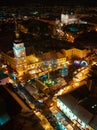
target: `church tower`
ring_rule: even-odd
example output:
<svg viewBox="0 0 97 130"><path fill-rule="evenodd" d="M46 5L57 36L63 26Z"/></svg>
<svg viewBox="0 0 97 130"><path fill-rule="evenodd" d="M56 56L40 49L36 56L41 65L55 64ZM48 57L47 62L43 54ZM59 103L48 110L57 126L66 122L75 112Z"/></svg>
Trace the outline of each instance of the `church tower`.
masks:
<svg viewBox="0 0 97 130"><path fill-rule="evenodd" d="M18 72L19 76L24 75L22 74L26 73L27 69L26 54L26 51L24 45L24 44L21 39L20 36L20 35L17 22L15 22L15 39L13 45L14 56L16 63L15 62L16 66L16 71Z"/></svg>

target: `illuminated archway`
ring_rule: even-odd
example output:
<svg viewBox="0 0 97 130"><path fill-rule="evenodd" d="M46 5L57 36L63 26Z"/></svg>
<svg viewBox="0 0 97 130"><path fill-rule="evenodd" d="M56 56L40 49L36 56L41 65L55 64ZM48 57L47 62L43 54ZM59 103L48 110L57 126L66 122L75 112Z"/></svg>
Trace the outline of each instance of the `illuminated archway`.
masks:
<svg viewBox="0 0 97 130"><path fill-rule="evenodd" d="M87 67L88 65L88 63L84 60L83 59L80 63L81 66L83 66Z"/></svg>

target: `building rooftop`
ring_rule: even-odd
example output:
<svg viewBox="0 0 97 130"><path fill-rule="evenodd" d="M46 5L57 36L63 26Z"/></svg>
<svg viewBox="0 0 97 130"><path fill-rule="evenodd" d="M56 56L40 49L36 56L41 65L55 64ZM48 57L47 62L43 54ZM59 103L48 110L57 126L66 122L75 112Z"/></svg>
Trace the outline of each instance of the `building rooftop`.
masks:
<svg viewBox="0 0 97 130"><path fill-rule="evenodd" d="M70 94L67 94L61 97L59 97L60 100L64 103L65 103L66 106L71 109L72 112L78 117L86 123L89 123L93 116L90 112L78 104L77 100Z"/></svg>
<svg viewBox="0 0 97 130"><path fill-rule="evenodd" d="M86 85L84 85L74 91L72 92L71 93L72 96L77 99L78 102L83 99L89 96L90 93Z"/></svg>
<svg viewBox="0 0 97 130"><path fill-rule="evenodd" d="M87 124L88 124L94 128L96 130L97 128L97 123L94 122L97 122L97 98L94 98L89 96L89 92L86 86L82 86L82 87L77 89L77 90L74 91L69 94L63 95L58 97L58 99L59 99L69 108L70 108L71 111L78 117Z"/></svg>

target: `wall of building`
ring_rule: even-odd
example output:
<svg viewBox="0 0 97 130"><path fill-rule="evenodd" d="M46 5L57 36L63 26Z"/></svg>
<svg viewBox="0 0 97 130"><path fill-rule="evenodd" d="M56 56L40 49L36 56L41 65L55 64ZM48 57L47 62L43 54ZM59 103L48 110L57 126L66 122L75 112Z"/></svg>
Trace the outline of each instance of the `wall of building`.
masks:
<svg viewBox="0 0 97 130"><path fill-rule="evenodd" d="M85 50L81 50L76 48L72 48L67 50L63 49L62 50L63 54L67 57L65 58L69 57L67 58L70 59L74 56L76 56L80 58L83 58L87 56L87 54L91 51L84 49Z"/></svg>
<svg viewBox="0 0 97 130"><path fill-rule="evenodd" d="M14 58L15 57L12 57L7 54L3 52L1 52L2 58L3 59L5 64L9 65L11 68L16 69L16 62Z"/></svg>

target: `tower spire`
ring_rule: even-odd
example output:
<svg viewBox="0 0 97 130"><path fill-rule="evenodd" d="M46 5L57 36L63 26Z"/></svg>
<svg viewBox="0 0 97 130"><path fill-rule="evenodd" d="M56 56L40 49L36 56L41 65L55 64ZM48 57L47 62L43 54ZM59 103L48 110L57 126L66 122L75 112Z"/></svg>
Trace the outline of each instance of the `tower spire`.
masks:
<svg viewBox="0 0 97 130"><path fill-rule="evenodd" d="M16 19L15 22L15 42L20 42L21 41L20 37L20 33L18 27L18 23Z"/></svg>
<svg viewBox="0 0 97 130"><path fill-rule="evenodd" d="M20 35L17 21L15 21L14 25L15 23L15 39L13 45L14 56L15 60L16 70L17 71L19 75L23 75L27 70L26 56L26 52L24 44L22 41L22 38L21 40Z"/></svg>

